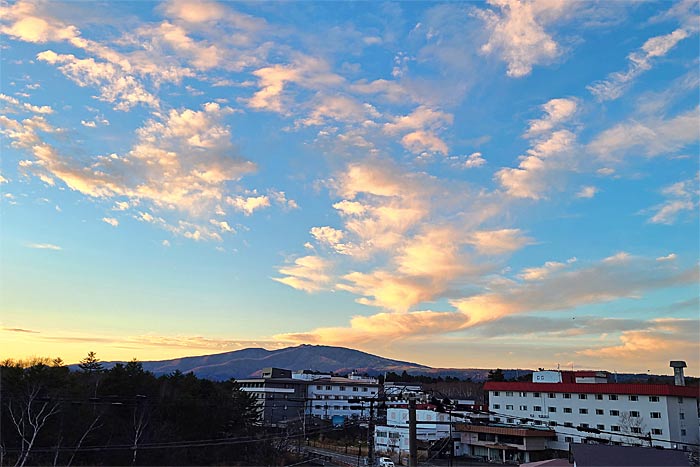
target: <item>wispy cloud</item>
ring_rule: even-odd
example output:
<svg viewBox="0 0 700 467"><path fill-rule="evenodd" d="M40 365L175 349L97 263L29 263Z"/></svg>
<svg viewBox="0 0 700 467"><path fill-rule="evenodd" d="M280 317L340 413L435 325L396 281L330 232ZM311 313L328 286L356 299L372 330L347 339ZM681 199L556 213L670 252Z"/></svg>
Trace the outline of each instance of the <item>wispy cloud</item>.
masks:
<svg viewBox="0 0 700 467"><path fill-rule="evenodd" d="M698 179L697 178L677 182L662 189L661 193L665 196L666 200L662 203L650 209L655 213L649 220L650 223L671 225L675 223L679 217L685 212L697 212L697 208L699 204L698 199L700 192L698 188Z"/></svg>
<svg viewBox="0 0 700 467"><path fill-rule="evenodd" d="M45 249L58 251L62 250L62 247L54 244L48 243L28 243L24 245L29 248L38 249Z"/></svg>

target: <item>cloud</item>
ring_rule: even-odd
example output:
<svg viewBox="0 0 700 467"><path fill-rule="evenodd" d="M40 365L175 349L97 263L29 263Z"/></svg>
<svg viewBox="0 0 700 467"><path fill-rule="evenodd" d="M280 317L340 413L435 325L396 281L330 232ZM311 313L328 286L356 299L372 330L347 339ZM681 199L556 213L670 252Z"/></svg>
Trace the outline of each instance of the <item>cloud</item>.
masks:
<svg viewBox="0 0 700 467"><path fill-rule="evenodd" d="M94 86L100 88L101 94L98 99L115 104L115 110L127 111L137 104L143 104L157 109L160 105L157 98L146 90L134 77L126 74L114 64L106 62L97 62L92 58L80 59L71 54L58 54L50 50L38 54L36 59L55 65L69 78L81 87Z"/></svg>
<svg viewBox="0 0 700 467"><path fill-rule="evenodd" d="M587 149L595 155L604 160L618 160L630 153L653 157L665 154L673 154L689 144L698 140L697 122L700 117L700 108L697 107L668 119L660 117L651 117L643 121L630 121L618 124L604 131L597 136L588 144Z"/></svg>
<svg viewBox="0 0 700 467"><path fill-rule="evenodd" d="M662 355L666 356L665 360L680 358L688 360L691 367L697 367L700 363L697 350L697 337L700 333L700 321L696 319L664 318L659 318L652 321L647 329L622 331L617 345L606 345L584 349L577 352L578 355L592 359L602 365L611 366L620 361L633 362L640 368L645 368L648 364L649 355Z"/></svg>
<svg viewBox="0 0 700 467"><path fill-rule="evenodd" d="M458 309L468 315L473 323L495 320L503 316L540 311L566 310L589 304L609 302L622 298L633 298L641 296L644 292L674 286L691 284L698 279L698 272L695 268L680 270L653 259L632 256L620 253L584 267L546 276L541 280L515 284L508 282L500 286L492 286L492 291L466 298L453 300L451 303Z"/></svg>
<svg viewBox="0 0 700 467"><path fill-rule="evenodd" d="M539 119L531 120L530 125L524 136L533 140L533 145L527 151L525 155L520 156L520 162L517 168L503 168L496 172L494 177L510 196L518 198L542 199L550 189L560 187L563 183L562 174L577 169L577 160L573 157L576 146L576 135L569 130L561 127L574 116L577 108L577 101L573 99L561 98L551 100L541 106L545 115Z"/></svg>
<svg viewBox="0 0 700 467"><path fill-rule="evenodd" d="M245 197L242 196L230 197L226 199L227 204L231 205L235 209L242 212L247 216L252 214L256 210L268 207L271 205L268 197L264 195L259 196Z"/></svg>
<svg viewBox="0 0 700 467"><path fill-rule="evenodd" d="M583 186L576 195L577 198L585 198L589 199L594 197L597 194L599 190L597 187L593 186Z"/></svg>
<svg viewBox="0 0 700 467"><path fill-rule="evenodd" d="M48 243L28 243L30 244L25 244L26 247L36 249L45 249L59 251L63 248L59 246L54 244Z"/></svg>
<svg viewBox="0 0 700 467"><path fill-rule="evenodd" d="M327 260L318 256L311 255L298 258L291 265L280 267L277 271L285 277L274 277L273 280L297 289L311 293L320 291L330 283L331 277L329 274L331 263Z"/></svg>
<svg viewBox="0 0 700 467"><path fill-rule="evenodd" d="M116 227L119 225L119 221L115 218L109 217L104 217L103 216L102 221L114 227Z"/></svg>
<svg viewBox="0 0 700 467"><path fill-rule="evenodd" d="M329 245L327 246L335 247L340 243L344 236L344 233L340 230L333 228L329 226L323 226L321 227L313 227L310 231L311 235L315 238L318 243Z"/></svg>
<svg viewBox="0 0 700 467"><path fill-rule="evenodd" d="M171 245L171 244L168 239L161 241L162 246L166 247L170 247Z"/></svg>
<svg viewBox="0 0 700 467"><path fill-rule="evenodd" d="M410 114L403 116L393 117L391 122L385 123L383 127L384 132L391 135L398 134L403 134L400 141L403 146L408 150L414 153L419 154L424 152L439 153L447 156L448 150L448 146L437 134L443 129L445 125L452 124L453 120L453 115L444 112L432 109L426 106L419 106Z"/></svg>
<svg viewBox="0 0 700 467"><path fill-rule="evenodd" d="M657 261L674 261L677 257L678 256L674 253L671 253L666 256L656 258Z"/></svg>
<svg viewBox="0 0 700 467"><path fill-rule="evenodd" d="M320 89L344 84L344 79L340 76L331 72L328 63L318 58L306 56L298 56L293 63L286 65L274 65L258 69L251 73L258 78L259 89L247 102L248 106L254 109L271 111L286 114L291 103L287 102L284 93L285 86L290 82L303 88Z"/></svg>
<svg viewBox="0 0 700 467"><path fill-rule="evenodd" d="M577 100L569 98L558 98L553 99L542 105L545 115L539 119L531 120L529 128L525 134L526 137L530 138L546 132L550 132L556 127L569 120L575 113L577 109Z"/></svg>
<svg viewBox="0 0 700 467"><path fill-rule="evenodd" d="M14 140L13 144L28 149L35 158L22 166L34 172L49 184L59 179L72 189L92 197L101 198L125 197L131 201L116 201L116 210L124 210L146 201L158 208L197 214L210 211L227 198L227 184L255 170L255 164L237 157L230 139L230 130L222 121L232 110L215 103L207 103L199 110L172 110L159 118L153 118L136 131L137 141L125 155L114 154L96 157L87 163L63 155L54 147L41 141L40 132L56 132L38 116L22 121L5 119L3 133ZM253 202L244 202L240 208L250 210Z"/></svg>
<svg viewBox="0 0 700 467"><path fill-rule="evenodd" d="M467 242L473 245L479 253L489 255L495 255L513 252L525 246L533 243L533 239L522 235L522 232L518 229L501 229L499 230L478 231L471 233Z"/></svg>
<svg viewBox="0 0 700 467"><path fill-rule="evenodd" d="M24 111L27 111L35 114L42 115L53 114L53 108L49 106L38 106L25 102L21 102L17 99L7 95L0 93L0 101L5 103L10 106L9 110L7 107L3 108L3 111L8 111L12 112L12 108L18 108Z"/></svg>
<svg viewBox="0 0 700 467"><path fill-rule="evenodd" d="M6 332L23 333L34 334L38 334L39 332L40 331L31 330L20 328L14 328L2 327L1 326L0 331Z"/></svg>
<svg viewBox="0 0 700 467"><path fill-rule="evenodd" d="M520 273L518 277L526 281L534 281L541 280L545 278L554 272L564 268L568 265L564 263L552 261L547 261L543 266L539 267L526 268Z"/></svg>
<svg viewBox="0 0 700 467"><path fill-rule="evenodd" d="M700 191L697 186L697 178L678 182L663 188L661 192L667 198L664 202L650 209L656 213L649 219L650 223L671 225L675 223L679 216L686 211L694 213L699 205L698 198Z"/></svg>
<svg viewBox="0 0 700 467"><path fill-rule="evenodd" d="M660 36L653 37L647 40L640 49L632 53L628 57L629 64L626 71L611 73L605 80L596 82L586 88L600 101L615 100L622 96L625 91L629 88L635 79L643 73L651 69L655 58L665 56L668 52L674 48L677 43L690 36L690 33L684 29L680 28L668 34Z"/></svg>
<svg viewBox="0 0 700 467"><path fill-rule="evenodd" d="M530 74L533 66L551 62L560 55L562 51L559 45L545 29L547 25L565 16L569 9L576 8L573 4L565 2L503 0L490 0L489 4L498 9L475 9L474 14L483 21L489 33L488 41L481 47L481 52L485 54L495 54L507 64L507 75L514 78L519 78Z"/></svg>

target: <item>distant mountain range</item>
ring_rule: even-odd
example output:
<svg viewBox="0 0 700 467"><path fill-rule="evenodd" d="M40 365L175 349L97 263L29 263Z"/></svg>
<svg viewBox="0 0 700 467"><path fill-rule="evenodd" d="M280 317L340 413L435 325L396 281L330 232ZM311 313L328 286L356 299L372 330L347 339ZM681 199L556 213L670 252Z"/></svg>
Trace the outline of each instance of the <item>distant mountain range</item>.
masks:
<svg viewBox="0 0 700 467"><path fill-rule="evenodd" d="M412 375L455 377L462 379L470 378L474 382L486 381L489 369L434 368L410 362L390 359L348 348L318 345L301 345L277 350L268 350L261 348L250 348L212 355L188 357L159 361L142 361L144 369L158 375L168 374L178 370L184 373L193 372L197 377L215 380L240 379L258 377L262 369L268 367L282 368L292 370L312 370L324 373L346 374L353 371L374 376L390 372L401 373L405 371ZM611 381L626 382L647 382L651 377L655 382L672 384L673 377L666 375L634 374L617 373L609 376ZM531 374L533 370L523 369L502 369L506 379L511 379ZM110 368L116 364L126 362L103 362L105 368ZM77 365L71 365L71 369L77 369ZM696 379L687 376L692 382Z"/></svg>
<svg viewBox="0 0 700 467"><path fill-rule="evenodd" d="M252 348L212 355L189 357L159 361L142 361L144 369L158 375L167 374L178 370L184 373L193 372L197 377L215 380L225 380L231 378L241 379L259 376L263 368L274 367L295 370L312 370L325 373L346 374L353 371L376 376L391 371L398 373L405 371L412 375L443 376L470 378L475 381L486 380L489 369L479 369L432 368L424 365L385 358L356 350L340 347L317 345L302 345L276 350L268 350L261 348ZM529 370L504 370L506 378L529 373ZM120 362L103 362L105 367L109 368ZM78 365L72 365L73 370Z"/></svg>

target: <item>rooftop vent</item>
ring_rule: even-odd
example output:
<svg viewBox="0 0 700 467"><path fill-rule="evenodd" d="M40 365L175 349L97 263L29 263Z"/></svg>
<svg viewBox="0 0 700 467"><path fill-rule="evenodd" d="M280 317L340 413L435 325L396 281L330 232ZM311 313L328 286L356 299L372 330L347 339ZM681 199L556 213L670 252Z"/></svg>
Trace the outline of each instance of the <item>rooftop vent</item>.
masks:
<svg viewBox="0 0 700 467"><path fill-rule="evenodd" d="M687 367L686 362L684 361L670 361L670 365L674 370L674 384L677 386L685 386L684 372L683 368Z"/></svg>

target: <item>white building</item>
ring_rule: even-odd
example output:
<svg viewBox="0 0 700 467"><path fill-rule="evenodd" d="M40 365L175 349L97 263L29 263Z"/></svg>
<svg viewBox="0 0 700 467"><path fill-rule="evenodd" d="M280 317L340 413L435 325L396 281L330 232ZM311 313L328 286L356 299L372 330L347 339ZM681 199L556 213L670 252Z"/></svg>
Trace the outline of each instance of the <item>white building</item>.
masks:
<svg viewBox="0 0 700 467"><path fill-rule="evenodd" d="M408 407L403 407L387 408L387 424L375 427L374 442L376 452L391 455L408 455L409 448ZM429 409L425 408L417 408L416 412L417 428L417 441L432 444L439 440L449 438L450 431L449 424L449 415L445 413L439 413Z"/></svg>
<svg viewBox="0 0 700 467"><path fill-rule="evenodd" d="M569 443L606 442L613 444L654 445L666 448L689 449L691 445L699 442L700 425L698 417L698 388L678 385L650 384L608 383L605 372L576 372L540 371L533 373L532 382L487 382L485 386L489 399L489 408L494 422L516 425L522 424L549 427L557 432L557 437L547 443L550 449L569 450ZM646 436L652 439L638 439Z"/></svg>
<svg viewBox="0 0 700 467"><path fill-rule="evenodd" d="M369 416L369 405L351 401L355 399L377 398L379 390L379 384L376 378L358 376L351 374L346 378L333 376L315 379L308 382L307 396L310 402L306 413L329 420L335 416L344 416L348 418ZM354 408L363 405L363 408Z"/></svg>

